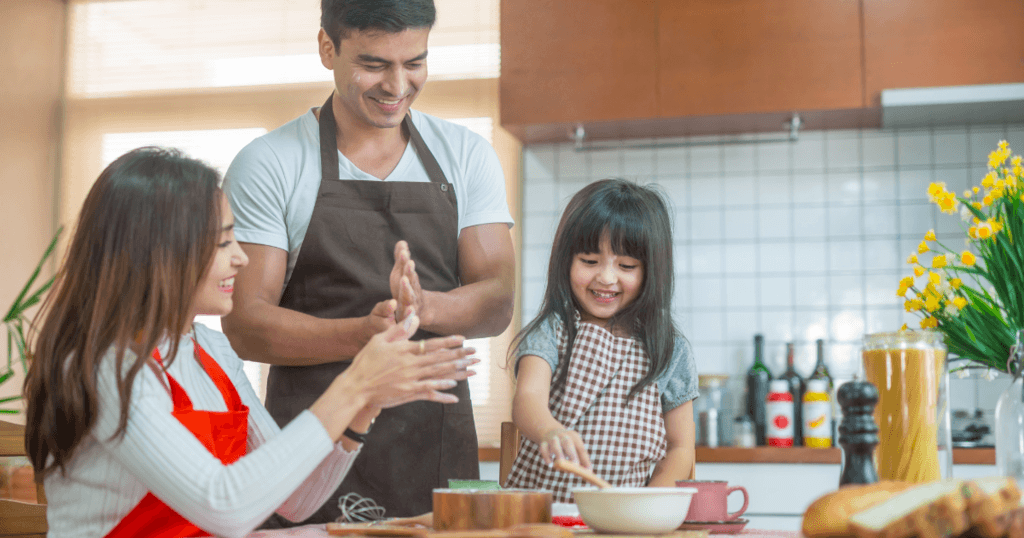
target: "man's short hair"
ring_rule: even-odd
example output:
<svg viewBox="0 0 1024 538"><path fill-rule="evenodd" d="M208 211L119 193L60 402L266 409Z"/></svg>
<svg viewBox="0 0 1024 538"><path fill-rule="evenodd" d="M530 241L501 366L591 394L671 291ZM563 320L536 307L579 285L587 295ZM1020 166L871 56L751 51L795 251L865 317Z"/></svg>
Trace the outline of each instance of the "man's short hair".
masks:
<svg viewBox="0 0 1024 538"><path fill-rule="evenodd" d="M340 45L340 40L346 38L351 31L378 30L391 33L396 33L411 28L432 28L436 18L436 10L433 0L321 0L321 26L331 39L337 49Z"/></svg>

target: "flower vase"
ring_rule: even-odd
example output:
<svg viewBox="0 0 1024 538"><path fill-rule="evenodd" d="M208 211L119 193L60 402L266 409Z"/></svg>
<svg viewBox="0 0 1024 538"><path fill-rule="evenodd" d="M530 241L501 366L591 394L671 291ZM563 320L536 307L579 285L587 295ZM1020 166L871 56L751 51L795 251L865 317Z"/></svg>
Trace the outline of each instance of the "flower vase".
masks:
<svg viewBox="0 0 1024 538"><path fill-rule="evenodd" d="M1022 354L1024 354L1024 330L1017 332L1016 342L1012 349L1007 368L1014 376L1013 381L998 399L995 411L995 447L997 471L1001 476L1013 477L1024 486L1024 378L1021 366Z"/></svg>

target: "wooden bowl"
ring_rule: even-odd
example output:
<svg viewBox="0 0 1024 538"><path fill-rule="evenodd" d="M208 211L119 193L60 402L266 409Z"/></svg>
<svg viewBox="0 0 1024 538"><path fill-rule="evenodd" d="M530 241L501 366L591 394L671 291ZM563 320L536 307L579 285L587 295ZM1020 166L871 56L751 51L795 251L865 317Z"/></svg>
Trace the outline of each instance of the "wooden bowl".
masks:
<svg viewBox="0 0 1024 538"><path fill-rule="evenodd" d="M434 489L433 494L433 524L435 530L461 530L500 529L522 524L543 523L551 523L552 493L548 491L517 489L489 490L459 489Z"/></svg>

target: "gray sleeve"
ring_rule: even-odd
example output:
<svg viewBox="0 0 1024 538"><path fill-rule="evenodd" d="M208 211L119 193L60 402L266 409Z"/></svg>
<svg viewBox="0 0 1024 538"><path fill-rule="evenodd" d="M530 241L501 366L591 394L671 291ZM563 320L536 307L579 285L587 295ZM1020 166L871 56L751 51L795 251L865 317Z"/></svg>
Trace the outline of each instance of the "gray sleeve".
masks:
<svg viewBox="0 0 1024 538"><path fill-rule="evenodd" d="M235 221L234 230L238 241L266 245L289 251L289 239L286 221L286 201L289 195L284 184L286 175L280 161L263 137L256 139L242 149L236 156L225 173L223 188L230 202Z"/></svg>
<svg viewBox="0 0 1024 538"><path fill-rule="evenodd" d="M538 356L547 362L554 373L558 364L559 337L556 322L553 318L542 323L533 331L525 336L517 348L515 354L515 371L517 375L519 362L523 356L530 355Z"/></svg>
<svg viewBox="0 0 1024 538"><path fill-rule="evenodd" d="M695 363L689 343L683 336L677 335L669 368L659 381L663 411L667 412L686 402L696 399L699 395L698 376Z"/></svg>

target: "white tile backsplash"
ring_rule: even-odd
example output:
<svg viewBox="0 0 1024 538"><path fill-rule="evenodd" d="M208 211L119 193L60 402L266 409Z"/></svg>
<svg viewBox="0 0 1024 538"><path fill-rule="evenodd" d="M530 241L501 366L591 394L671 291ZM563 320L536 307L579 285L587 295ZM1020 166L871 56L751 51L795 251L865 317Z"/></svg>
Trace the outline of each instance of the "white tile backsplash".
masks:
<svg viewBox="0 0 1024 538"><path fill-rule="evenodd" d="M826 338L826 360L835 377L848 378L859 370L860 341L864 333L896 330L904 321L916 328L919 316L904 312L903 300L895 296L899 278L911 271L905 260L931 228L953 249L963 245L958 216L942 215L926 198L928 184L939 181L958 194L981 181L989 155L999 140L1008 139L1015 151L1024 148L1024 125L947 127L927 129L801 132L798 141L734 145L737 136L635 140L629 142L656 144L696 142L712 145L626 149L596 152L575 152L571 143L524 147L522 215L522 314L527 322L539 308L554 229L567 200L587 183L611 175L657 184L670 201L673 213L676 282L672 305L676 323L692 343L699 372L741 374L749 365L753 333L765 334L772 371L782 372L784 342L797 341L799 370L810 369L814 339ZM999 381L987 383L982 406L993 404L1003 389Z"/></svg>

